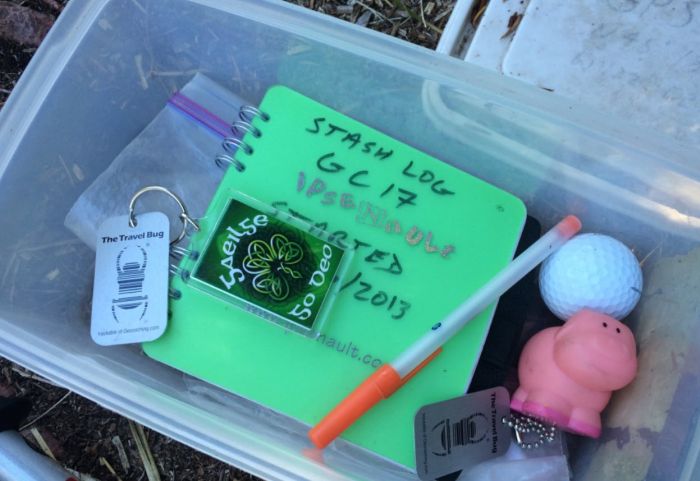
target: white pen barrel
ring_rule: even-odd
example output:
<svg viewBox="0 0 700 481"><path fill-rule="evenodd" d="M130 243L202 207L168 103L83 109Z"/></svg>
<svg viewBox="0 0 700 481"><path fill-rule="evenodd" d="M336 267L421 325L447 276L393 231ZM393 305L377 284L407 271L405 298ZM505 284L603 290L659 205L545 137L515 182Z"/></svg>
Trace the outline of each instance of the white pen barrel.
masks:
<svg viewBox="0 0 700 481"><path fill-rule="evenodd" d="M446 342L469 322L532 270L571 237L570 232L562 229L557 226L548 232L532 245L442 321L436 323L428 333L419 339L390 364L403 377Z"/></svg>

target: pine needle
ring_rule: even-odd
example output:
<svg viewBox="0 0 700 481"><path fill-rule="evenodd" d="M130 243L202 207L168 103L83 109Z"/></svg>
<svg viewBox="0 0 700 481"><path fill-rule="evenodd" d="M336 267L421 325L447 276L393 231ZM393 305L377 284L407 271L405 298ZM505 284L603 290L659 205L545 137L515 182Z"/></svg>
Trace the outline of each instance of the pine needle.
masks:
<svg viewBox="0 0 700 481"><path fill-rule="evenodd" d="M11 369L16 373L22 377L27 379L31 379L38 382L51 385L57 387L61 387L49 380L37 375L30 372L14 364Z"/></svg>
<svg viewBox="0 0 700 481"><path fill-rule="evenodd" d="M46 455L55 461L56 459L50 448L37 428L32 428L31 433L38 445L42 451Z"/></svg>
<svg viewBox="0 0 700 481"><path fill-rule="evenodd" d="M129 426L137 447L138 452L144 466L147 477L149 481L161 481L159 473L154 461L142 426L133 422L134 421L129 420Z"/></svg>
<svg viewBox="0 0 700 481"><path fill-rule="evenodd" d="M76 480L81 481L99 481L99 480L93 477L86 474L80 473L74 470L70 469L66 469Z"/></svg>
<svg viewBox="0 0 700 481"><path fill-rule="evenodd" d="M99 461L100 465L106 468L117 480L118 481L122 481L122 480L111 465L107 460L107 459L103 457L99 457Z"/></svg>
<svg viewBox="0 0 700 481"><path fill-rule="evenodd" d="M116 447L120 461L122 465L124 472L128 473L130 470L130 465L126 451L122 442L118 435L112 438L112 444Z"/></svg>
<svg viewBox="0 0 700 481"><path fill-rule="evenodd" d="M24 425L19 429L20 432L25 430L32 425L47 415L57 407L73 393L69 391L49 408L41 414L36 417L32 420Z"/></svg>

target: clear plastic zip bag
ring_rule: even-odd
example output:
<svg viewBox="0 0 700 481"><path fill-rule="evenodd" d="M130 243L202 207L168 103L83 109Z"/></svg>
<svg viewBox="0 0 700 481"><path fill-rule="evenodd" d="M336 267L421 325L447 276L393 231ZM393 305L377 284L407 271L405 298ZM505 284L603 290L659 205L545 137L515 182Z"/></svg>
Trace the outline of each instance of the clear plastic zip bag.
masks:
<svg viewBox="0 0 700 481"><path fill-rule="evenodd" d="M129 200L138 190L147 185L165 186L185 201L190 214L193 218L202 217L225 171L215 164L216 156L222 152L221 144L224 138L231 135L230 126L245 101L200 73L170 98L167 104L151 122L114 160L110 165L81 195L66 216L63 224L94 251L97 229L106 218L126 214ZM180 225L175 220L176 207L166 196L148 195L138 204L141 211L161 211L171 215L171 236L176 236Z"/></svg>

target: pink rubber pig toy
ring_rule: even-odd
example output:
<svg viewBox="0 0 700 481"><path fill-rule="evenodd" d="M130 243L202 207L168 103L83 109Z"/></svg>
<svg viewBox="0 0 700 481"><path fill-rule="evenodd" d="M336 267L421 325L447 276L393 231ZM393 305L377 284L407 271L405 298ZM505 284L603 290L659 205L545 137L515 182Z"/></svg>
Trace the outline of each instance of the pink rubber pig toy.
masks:
<svg viewBox="0 0 700 481"><path fill-rule="evenodd" d="M516 411L552 422L562 429L594 438L599 437L601 432L600 414L609 401L612 391L620 389L633 381L637 371L636 345L633 334L627 326L607 315L585 309L572 316L563 326L544 329L531 338L525 346L519 361L519 376L520 386L513 395L510 407Z"/></svg>

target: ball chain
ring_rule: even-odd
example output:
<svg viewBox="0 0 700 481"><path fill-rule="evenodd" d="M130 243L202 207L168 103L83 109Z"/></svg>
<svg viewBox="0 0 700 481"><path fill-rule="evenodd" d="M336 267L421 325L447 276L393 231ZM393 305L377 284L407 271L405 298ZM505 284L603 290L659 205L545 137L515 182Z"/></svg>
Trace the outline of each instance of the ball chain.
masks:
<svg viewBox="0 0 700 481"><path fill-rule="evenodd" d="M528 450L538 448L546 443L550 443L554 441L557 431L556 426L544 423L531 417L513 413L508 417L502 417L502 423L515 430L516 440L517 444L522 448ZM536 434L538 439L534 442L526 442L523 435L531 433Z"/></svg>

